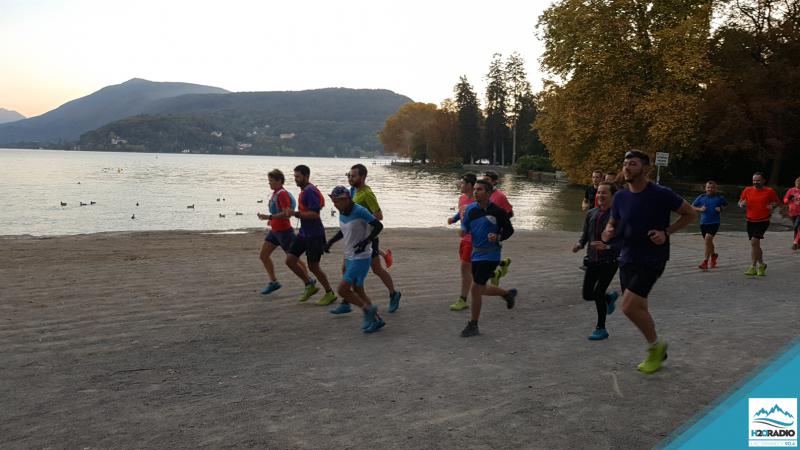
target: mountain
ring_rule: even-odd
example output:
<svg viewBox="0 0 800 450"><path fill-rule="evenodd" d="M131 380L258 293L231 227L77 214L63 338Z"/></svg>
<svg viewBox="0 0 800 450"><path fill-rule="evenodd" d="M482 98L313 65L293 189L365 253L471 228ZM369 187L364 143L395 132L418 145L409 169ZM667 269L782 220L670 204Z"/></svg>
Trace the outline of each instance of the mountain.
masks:
<svg viewBox="0 0 800 450"><path fill-rule="evenodd" d="M383 128L386 119L402 105L413 100L388 90L329 88L316 90L271 92L248 92L208 95L192 94L160 100L152 105L150 113L126 118L81 135L80 144L81 150L97 150L175 152L186 151L208 153L298 155L319 156L359 156L383 150L376 134Z"/></svg>
<svg viewBox="0 0 800 450"><path fill-rule="evenodd" d="M154 82L142 79L135 78L120 84L105 87L87 96L68 102L56 109L36 117L0 125L0 146L19 142L46 143L77 140L81 134L122 118L149 112L160 100L187 94L221 94L229 92L220 88L186 83L168 82Z"/></svg>
<svg viewBox="0 0 800 450"><path fill-rule="evenodd" d="M0 124L12 122L20 120L26 117L16 111L8 110L4 108L0 108Z"/></svg>

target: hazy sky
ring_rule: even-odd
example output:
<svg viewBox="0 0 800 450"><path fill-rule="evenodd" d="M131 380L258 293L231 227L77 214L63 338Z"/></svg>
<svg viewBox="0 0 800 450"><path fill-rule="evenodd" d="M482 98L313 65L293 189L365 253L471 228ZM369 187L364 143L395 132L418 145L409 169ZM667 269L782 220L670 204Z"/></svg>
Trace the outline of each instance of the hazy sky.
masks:
<svg viewBox="0 0 800 450"><path fill-rule="evenodd" d="M296 90L327 87L386 88L420 101L438 103L450 96L459 76L464 74L483 97L484 77L493 53L519 52L526 61L529 78L536 90L542 85L538 62L542 49L534 28L540 14L552 1L408 0L404 2L372 1L249 1L93 0L59 1L51 0L0 0L0 107L15 110L29 117L47 112L68 101L135 77L158 81L181 81L215 86L234 91Z"/></svg>

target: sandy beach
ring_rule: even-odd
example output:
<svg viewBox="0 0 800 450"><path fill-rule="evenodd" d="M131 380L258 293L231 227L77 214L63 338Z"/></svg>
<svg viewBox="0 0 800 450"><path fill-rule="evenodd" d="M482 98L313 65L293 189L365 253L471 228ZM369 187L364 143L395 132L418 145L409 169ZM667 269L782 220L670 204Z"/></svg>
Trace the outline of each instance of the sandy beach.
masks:
<svg viewBox="0 0 800 450"><path fill-rule="evenodd" d="M790 254L788 233L768 232L764 243L767 277L745 278L750 248L744 233L721 233L717 239L720 267L705 274L697 269L703 244L696 232L673 235L671 263L651 294L650 305L660 336L670 342L669 358L662 372L647 377L634 370L645 354L643 338L619 310L607 319L610 339L594 343L586 340L594 325L594 305L581 299L580 255L569 252L578 235L564 232L517 232L503 250L514 261L502 286L519 288L517 307L509 312L501 300L487 299L481 317L481 337L459 338L469 313L448 311L458 292L457 231L445 229L386 229L381 238L382 248L392 248L396 262L390 271L403 295L399 312L385 315L387 327L372 336L360 332L360 312L336 318L326 308L295 301L302 288L275 253L274 258L284 288L267 297L258 294L267 279L257 255L264 233L218 234L195 232L114 233L50 238L0 237L0 399L0 447L5 448L619 448L651 448L740 381L795 337L800 309L796 291L800 257ZM322 262L334 286L340 279L341 243ZM366 287L382 311L388 303L386 288L371 274Z"/></svg>

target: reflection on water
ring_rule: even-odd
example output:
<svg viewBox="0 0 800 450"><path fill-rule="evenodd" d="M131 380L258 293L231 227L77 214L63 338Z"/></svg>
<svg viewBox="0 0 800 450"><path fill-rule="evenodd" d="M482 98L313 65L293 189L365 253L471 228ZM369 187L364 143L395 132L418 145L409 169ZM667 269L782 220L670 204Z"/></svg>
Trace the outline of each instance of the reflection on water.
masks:
<svg viewBox="0 0 800 450"><path fill-rule="evenodd" d="M345 173L354 163L362 162L369 169L368 182L375 191L384 212L384 223L390 227L446 227L446 219L454 213L458 195L457 181L462 172L420 170L415 168L387 166L385 161L342 159L180 154L151 154L30 150L0 150L0 235L58 235L112 231L190 229L195 230L231 230L264 226L255 213L265 211L269 192L266 173L278 167L287 175L287 188L297 196L298 190L293 181L292 170L297 164L306 164L312 169L311 180L326 194L337 184L347 184ZM500 183L515 208L514 226L520 229L579 231L585 214L579 210L583 191L582 187L536 182L505 174ZM723 214L723 230L743 230L744 215L735 205ZM338 226L338 218L329 214L333 204L328 201L321 215L326 226ZM698 192L678 192L691 201ZM734 204L739 192L725 193Z"/></svg>

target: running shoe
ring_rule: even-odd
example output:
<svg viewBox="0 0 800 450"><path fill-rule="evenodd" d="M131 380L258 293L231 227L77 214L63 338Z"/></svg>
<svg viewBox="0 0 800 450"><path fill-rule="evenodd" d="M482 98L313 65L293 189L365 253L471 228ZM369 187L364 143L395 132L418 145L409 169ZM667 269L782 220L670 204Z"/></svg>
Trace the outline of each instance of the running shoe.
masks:
<svg viewBox="0 0 800 450"><path fill-rule="evenodd" d="M363 311L362 331L368 329L372 323L376 320L377 310L377 306L373 305L368 309Z"/></svg>
<svg viewBox="0 0 800 450"><path fill-rule="evenodd" d="M477 322L469 321L467 325L461 333L461 337L470 337L479 335L479 330Z"/></svg>
<svg viewBox="0 0 800 450"><path fill-rule="evenodd" d="M757 275L757 271L755 267L754 266L750 266L748 270L745 273L746 276L755 276Z"/></svg>
<svg viewBox="0 0 800 450"><path fill-rule="evenodd" d="M758 267L757 272L757 276L765 276L765 272L767 267L767 264L760 264Z"/></svg>
<svg viewBox="0 0 800 450"><path fill-rule="evenodd" d="M305 285L305 288L303 293L298 299L299 302L304 302L308 300L312 296L319 291L319 287L316 284L316 280L313 279Z"/></svg>
<svg viewBox="0 0 800 450"><path fill-rule="evenodd" d="M325 293L325 295L315 302L315 305L322 306L326 306L332 303L338 299L333 291L330 291Z"/></svg>
<svg viewBox="0 0 800 450"><path fill-rule="evenodd" d="M401 294L398 290L392 294L390 296L388 312L390 313L394 313L399 307L400 302Z"/></svg>
<svg viewBox="0 0 800 450"><path fill-rule="evenodd" d="M650 346L648 350L648 354L644 361L637 366L637 370L644 373L649 374L653 373L661 369L662 362L667 359L667 350L668 344L665 342L661 342Z"/></svg>
<svg viewBox="0 0 800 450"><path fill-rule="evenodd" d="M606 296L607 315L612 315L615 310L615 304L620 294L616 291L612 291L611 293L607 293Z"/></svg>
<svg viewBox="0 0 800 450"><path fill-rule="evenodd" d="M372 333L377 331L383 327L384 325L385 327L385 322L380 316L373 321L365 328L363 330L364 333Z"/></svg>
<svg viewBox="0 0 800 450"><path fill-rule="evenodd" d="M592 334L588 336L588 340L590 340L594 341L608 339L609 335L606 329L602 328L598 328L594 330Z"/></svg>
<svg viewBox="0 0 800 450"><path fill-rule="evenodd" d="M393 263L393 258L392 254L391 249L387 249L384 253L383 257L385 262L386 266L387 269L391 267Z"/></svg>
<svg viewBox="0 0 800 450"><path fill-rule="evenodd" d="M503 297L507 304L507 308L512 310L515 304L515 299L518 293L517 289L513 288L508 290L506 295L504 296Z"/></svg>
<svg viewBox="0 0 800 450"><path fill-rule="evenodd" d="M793 243L791 247L791 248L793 251L797 251L798 249L798 244L794 243Z"/></svg>
<svg viewBox="0 0 800 450"><path fill-rule="evenodd" d="M450 311L460 311L469 308L469 305L464 297L459 297L459 299L454 303L449 306Z"/></svg>
<svg viewBox="0 0 800 450"><path fill-rule="evenodd" d="M271 281L268 285L259 292L263 295L266 295L271 293L281 288L281 284L279 282L275 281Z"/></svg>
<svg viewBox="0 0 800 450"><path fill-rule="evenodd" d="M708 262L708 260L703 260L701 264L697 267L703 271L707 271L709 267Z"/></svg>
<svg viewBox="0 0 800 450"><path fill-rule="evenodd" d="M352 309L349 303L343 301L343 302L339 304L336 308L331 309L329 312L332 314L336 315L349 313L353 310Z"/></svg>
<svg viewBox="0 0 800 450"><path fill-rule="evenodd" d="M711 262L710 266L712 269L717 267L718 256L720 256L716 253L713 253L711 257Z"/></svg>
<svg viewBox="0 0 800 450"><path fill-rule="evenodd" d="M501 278L507 275L509 266L511 262L510 258L504 258L500 263L498 267L495 271L493 276L491 279L491 285L498 286Z"/></svg>

